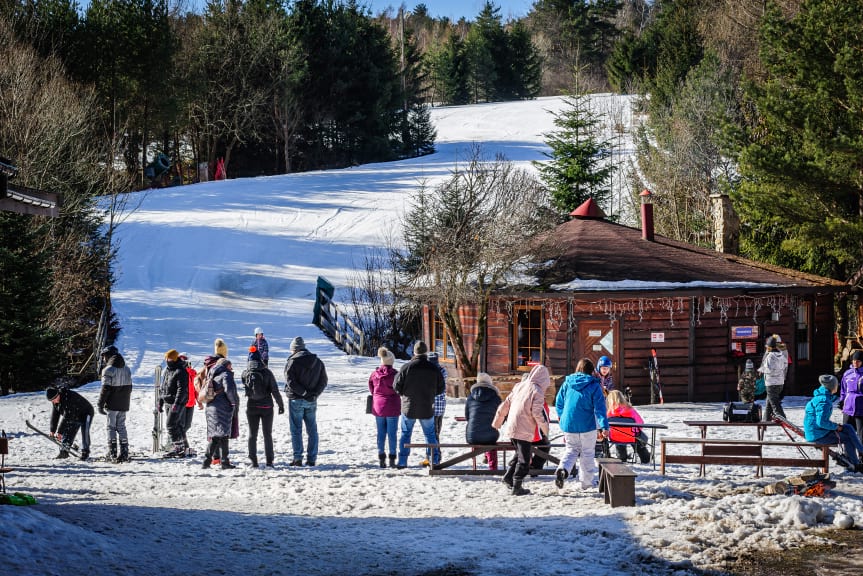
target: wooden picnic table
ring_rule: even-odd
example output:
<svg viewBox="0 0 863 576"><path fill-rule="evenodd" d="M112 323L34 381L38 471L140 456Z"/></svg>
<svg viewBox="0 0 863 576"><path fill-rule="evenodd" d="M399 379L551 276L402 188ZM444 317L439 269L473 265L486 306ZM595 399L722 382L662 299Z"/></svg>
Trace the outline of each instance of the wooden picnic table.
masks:
<svg viewBox="0 0 863 576"><path fill-rule="evenodd" d="M707 439L707 428L740 428L742 427L755 428L756 432L756 440L763 441L767 427L774 427L780 425L773 421L743 422L729 422L722 420L686 420L682 422L688 426L696 427L700 429L700 434L702 439ZM703 476L705 472L705 464L701 464L700 475ZM759 476L763 474L763 466L758 471Z"/></svg>
<svg viewBox="0 0 863 576"><path fill-rule="evenodd" d="M638 428L651 430L651 460L654 471L656 467L656 453L655 449L656 435L656 430L665 429L669 427L663 424L643 423L634 423L628 420L624 421L614 418L608 418L609 427L620 428Z"/></svg>
<svg viewBox="0 0 863 576"><path fill-rule="evenodd" d="M510 442L500 442L493 444L441 443L437 444L419 443L404 444L406 448L419 448L458 449L462 451L459 455L442 461L438 464L429 466L429 475L503 475L506 468L506 451L515 451L515 446ZM477 469L475 458L486 452L495 450L504 452L503 465L497 470ZM552 444L550 445L535 445L531 447L531 456L537 456L555 465L559 464L560 460L546 451L551 448L563 448L564 444ZM555 473L555 468L545 468L541 470L533 469L529 471L529 475L551 475ZM468 460L474 460L473 469L456 469L452 466Z"/></svg>

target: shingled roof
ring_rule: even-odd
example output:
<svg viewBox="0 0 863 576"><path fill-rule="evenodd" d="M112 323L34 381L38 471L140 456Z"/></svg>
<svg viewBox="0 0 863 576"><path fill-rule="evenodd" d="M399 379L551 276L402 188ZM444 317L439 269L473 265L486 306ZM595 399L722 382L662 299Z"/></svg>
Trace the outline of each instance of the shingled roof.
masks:
<svg viewBox="0 0 863 576"><path fill-rule="evenodd" d="M551 235L561 254L542 273L539 279L540 289L549 291L610 290L691 290L697 287L715 289L725 288L749 291L797 288L805 289L824 288L833 291L848 289L847 284L835 280L763 263L736 256L698 247L657 235L653 241L643 239L641 230L610 222L590 206L573 212L573 219L555 228ZM605 283L619 283L618 287Z"/></svg>

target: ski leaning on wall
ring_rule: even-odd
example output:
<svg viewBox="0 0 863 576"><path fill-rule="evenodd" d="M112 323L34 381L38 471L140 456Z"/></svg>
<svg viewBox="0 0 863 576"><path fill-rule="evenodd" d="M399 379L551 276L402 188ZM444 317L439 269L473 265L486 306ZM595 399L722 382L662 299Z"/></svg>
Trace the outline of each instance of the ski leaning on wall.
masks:
<svg viewBox="0 0 863 576"><path fill-rule="evenodd" d="M153 409L154 419L154 426L152 432L153 439L152 450L154 454L159 452L161 448L162 422L162 414L159 407L161 380L161 366L156 366L154 373L154 405Z"/></svg>
<svg viewBox="0 0 863 576"><path fill-rule="evenodd" d="M651 349L651 356L648 362L649 377L651 384L651 404L656 403L657 397L659 404L664 404L663 394L661 384L660 370L658 364L658 357L655 349Z"/></svg>

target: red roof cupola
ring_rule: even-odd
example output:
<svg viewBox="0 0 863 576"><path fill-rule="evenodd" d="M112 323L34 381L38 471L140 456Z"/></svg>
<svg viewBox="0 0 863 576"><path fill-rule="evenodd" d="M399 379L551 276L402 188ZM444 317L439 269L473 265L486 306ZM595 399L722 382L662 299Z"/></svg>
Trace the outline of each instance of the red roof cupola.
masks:
<svg viewBox="0 0 863 576"><path fill-rule="evenodd" d="M604 219L606 215L599 206L592 198L589 198L569 214L571 217L582 219Z"/></svg>

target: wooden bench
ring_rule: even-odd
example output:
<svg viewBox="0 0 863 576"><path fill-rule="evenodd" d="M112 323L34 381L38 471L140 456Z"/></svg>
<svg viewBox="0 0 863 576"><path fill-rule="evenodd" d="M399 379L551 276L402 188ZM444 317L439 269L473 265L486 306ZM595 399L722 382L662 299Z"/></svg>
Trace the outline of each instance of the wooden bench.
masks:
<svg viewBox="0 0 863 576"><path fill-rule="evenodd" d="M508 441L489 445L446 443L435 444L419 443L404 444L406 448L439 449L457 449L466 451L456 456L442 461L438 464L429 466L429 475L504 475L506 467L506 461L505 452L515 450L514 445ZM489 451L499 451L504 452L503 465L497 470L477 469L475 458ZM544 446L532 446L531 451L532 455L540 457L553 464L559 464L559 459L545 451L549 448L563 448L564 444L553 444ZM555 469L550 468L543 469L531 469L528 474L532 476L541 475L554 475ZM467 460L473 460L473 469L456 469L451 467Z"/></svg>
<svg viewBox="0 0 863 576"><path fill-rule="evenodd" d="M638 475L625 464L615 458L597 458L599 469L599 481L598 486L599 492L604 494L605 503L612 507L627 506L635 506L635 479Z"/></svg>
<svg viewBox="0 0 863 576"><path fill-rule="evenodd" d="M829 470L829 446L805 442L749 440L706 438L672 437L661 437L661 458L660 471L664 476L666 464L697 464L701 466L699 476L705 475L705 466L709 464L724 465L751 465L756 467L756 477L761 477L764 466L779 467L819 467L825 475ZM701 454L668 454L668 446L674 444L689 445L700 445ZM797 456L765 456L764 449L776 447L794 447L802 452ZM803 452L803 448L814 448L820 450L820 457L807 458Z"/></svg>
<svg viewBox="0 0 863 576"><path fill-rule="evenodd" d="M5 474L14 471L14 468L8 467L5 464L5 458L8 453L8 439L4 436L0 438L0 494L5 494L6 492Z"/></svg>

